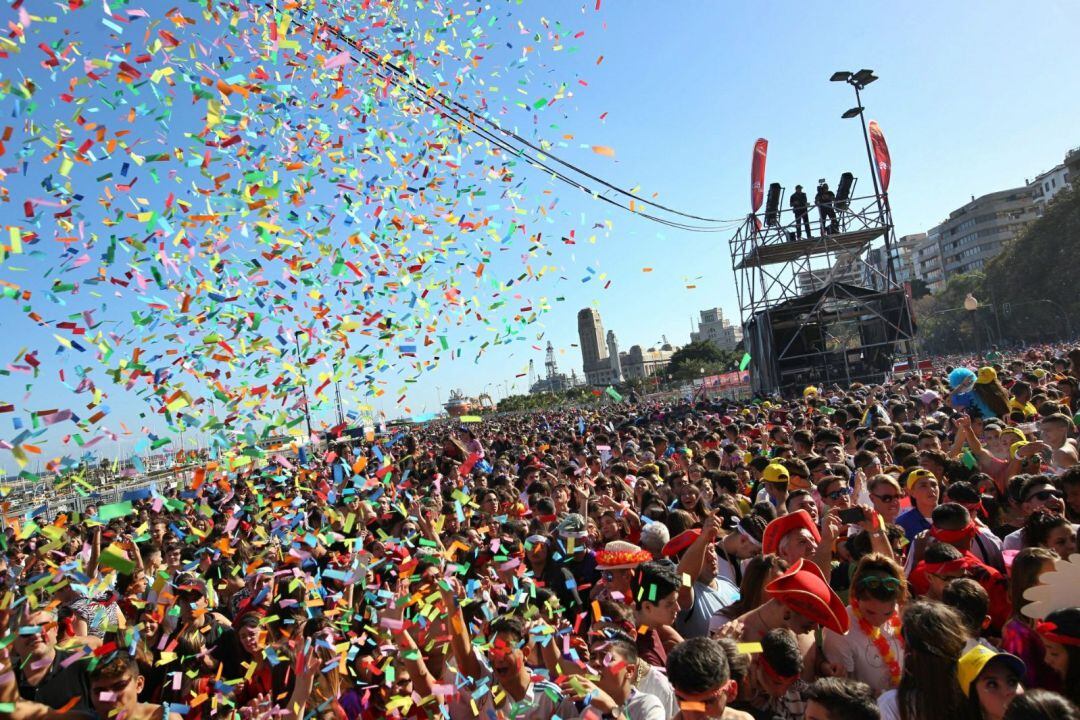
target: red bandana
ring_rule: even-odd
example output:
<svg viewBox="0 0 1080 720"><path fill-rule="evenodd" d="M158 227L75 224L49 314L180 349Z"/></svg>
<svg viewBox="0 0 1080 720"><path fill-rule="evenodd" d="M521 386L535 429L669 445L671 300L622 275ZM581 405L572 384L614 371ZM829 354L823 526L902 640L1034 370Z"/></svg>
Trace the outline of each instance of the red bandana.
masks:
<svg viewBox="0 0 1080 720"><path fill-rule="evenodd" d="M1036 622L1036 630L1043 638L1063 645L1080 646L1080 638L1061 634L1057 632L1058 627L1055 623L1042 621Z"/></svg>
<svg viewBox="0 0 1080 720"><path fill-rule="evenodd" d="M930 530L930 535L937 540L949 544L956 544L968 540L976 534L977 530L976 524L971 520L968 525L963 528L956 530L946 530L933 527Z"/></svg>

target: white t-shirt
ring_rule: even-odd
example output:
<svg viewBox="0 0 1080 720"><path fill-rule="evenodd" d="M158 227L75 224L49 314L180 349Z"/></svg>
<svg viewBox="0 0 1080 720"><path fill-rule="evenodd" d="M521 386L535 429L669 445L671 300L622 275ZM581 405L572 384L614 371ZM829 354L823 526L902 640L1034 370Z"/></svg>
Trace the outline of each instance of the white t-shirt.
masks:
<svg viewBox="0 0 1080 720"><path fill-rule="evenodd" d="M626 716L631 720L668 720L669 717L666 710L661 702L657 697L634 688L623 709Z"/></svg>
<svg viewBox="0 0 1080 720"><path fill-rule="evenodd" d="M881 716L881 720L900 720L900 713L898 703L896 690L888 690L881 695L878 699L878 706Z"/></svg>
<svg viewBox="0 0 1080 720"><path fill-rule="evenodd" d="M678 709L673 689L663 672L658 667L650 666L648 670L642 679L637 683L637 688L640 692L658 698L665 713L665 717L669 720L677 713Z"/></svg>
<svg viewBox="0 0 1080 720"><path fill-rule="evenodd" d="M850 621L850 629L846 635L840 635L828 629L823 630L823 647L827 660L845 669L849 677L867 684L878 694L891 688L890 673L877 648L859 626L858 620L853 610L848 606L847 611ZM903 648L898 637L893 632L890 626L886 626L883 630L888 640L890 648L899 662L903 664Z"/></svg>

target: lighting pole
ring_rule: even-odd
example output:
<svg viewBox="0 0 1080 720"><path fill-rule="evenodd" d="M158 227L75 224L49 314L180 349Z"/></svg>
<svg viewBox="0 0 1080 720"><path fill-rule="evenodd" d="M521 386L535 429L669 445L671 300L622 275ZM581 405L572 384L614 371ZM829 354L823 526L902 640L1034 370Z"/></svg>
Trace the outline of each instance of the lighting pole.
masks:
<svg viewBox="0 0 1080 720"><path fill-rule="evenodd" d="M843 113L842 118L849 119L857 116L860 120L868 162L871 171L871 175L880 222L885 223L885 211L882 201L882 191L879 185L879 177L877 165L873 156L864 112L865 108L861 104L861 92L867 85L879 79L870 69L862 69L853 73L849 71L836 71L829 79L833 82L846 82L854 88L856 97L856 107L850 109ZM885 236L885 244L889 281L895 284L895 277L892 265L892 255L890 234L887 228Z"/></svg>
<svg viewBox="0 0 1080 720"><path fill-rule="evenodd" d="M304 403L304 409L308 438L308 442L312 442L313 431L312 430L308 397L306 390L306 376L304 369L299 336L301 332L295 332L294 337L296 347L298 366L301 378L301 386Z"/></svg>

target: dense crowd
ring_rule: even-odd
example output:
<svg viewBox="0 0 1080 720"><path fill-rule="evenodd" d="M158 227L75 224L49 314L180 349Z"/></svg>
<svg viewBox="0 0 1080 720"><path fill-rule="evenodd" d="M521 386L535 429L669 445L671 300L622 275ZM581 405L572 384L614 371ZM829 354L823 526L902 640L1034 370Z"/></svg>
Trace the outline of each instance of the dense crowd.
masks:
<svg viewBox="0 0 1080 720"><path fill-rule="evenodd" d="M893 378L883 385L807 388L794 398L611 403L602 407L488 417L476 424L433 423L357 442L334 440L296 456L283 451L249 463L209 462L178 489L53 518L8 518L2 539L4 639L0 651L0 716L26 720L79 716L135 720L284 719L470 718L684 720L739 719L889 720L1077 718L1080 701L1080 556L1076 556L1080 493L1076 414L1080 409L1080 349L1046 347Z"/></svg>

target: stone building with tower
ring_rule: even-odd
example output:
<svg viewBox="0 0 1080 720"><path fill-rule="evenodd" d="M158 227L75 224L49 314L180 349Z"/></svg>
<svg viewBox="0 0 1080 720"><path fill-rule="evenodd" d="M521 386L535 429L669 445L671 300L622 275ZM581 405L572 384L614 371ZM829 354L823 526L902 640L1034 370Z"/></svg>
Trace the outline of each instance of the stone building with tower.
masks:
<svg viewBox="0 0 1080 720"><path fill-rule="evenodd" d="M605 334L599 311L592 308L584 308L578 314L579 345L581 349L584 375L587 385L598 386L614 385L628 380L649 378L664 371L676 349L666 342L659 348L644 349L639 345L633 345L627 352L620 352L615 332L610 330Z"/></svg>

